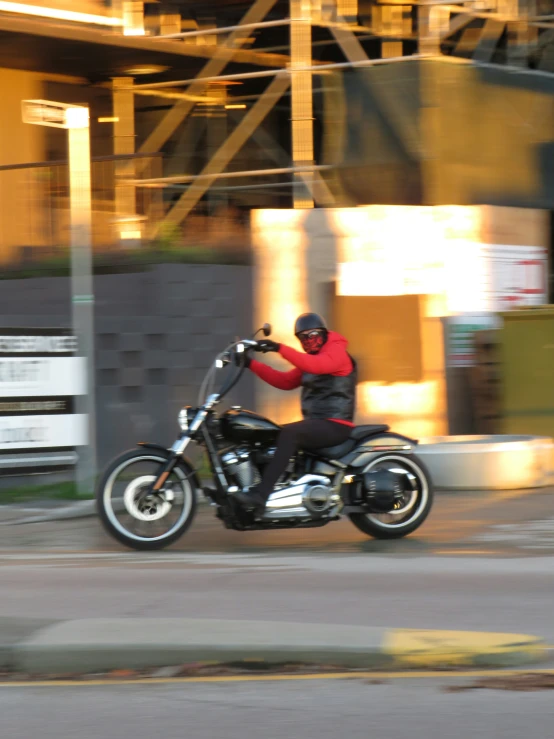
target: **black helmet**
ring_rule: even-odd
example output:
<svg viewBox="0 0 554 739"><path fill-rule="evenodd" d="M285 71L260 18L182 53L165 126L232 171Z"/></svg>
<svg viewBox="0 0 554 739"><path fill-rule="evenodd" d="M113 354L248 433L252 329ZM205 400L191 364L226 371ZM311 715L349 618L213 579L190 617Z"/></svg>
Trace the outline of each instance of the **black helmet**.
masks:
<svg viewBox="0 0 554 739"><path fill-rule="evenodd" d="M294 332L297 337L300 332L315 329L322 329L326 331L327 329L326 323L322 317L315 313L304 313L297 318L295 323Z"/></svg>

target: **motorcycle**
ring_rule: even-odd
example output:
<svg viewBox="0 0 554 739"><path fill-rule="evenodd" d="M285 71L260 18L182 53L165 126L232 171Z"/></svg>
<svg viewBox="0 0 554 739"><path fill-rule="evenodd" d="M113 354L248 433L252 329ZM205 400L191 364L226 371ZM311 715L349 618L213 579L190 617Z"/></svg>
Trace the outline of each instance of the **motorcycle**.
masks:
<svg viewBox="0 0 554 739"><path fill-rule="evenodd" d="M384 424L356 426L347 441L339 445L314 451L299 451L270 496L262 514L245 510L233 495L259 482L264 469L274 454L280 426L266 418L236 405L217 416L216 408L243 376L246 352L257 347L257 334L271 335L271 325L265 324L252 338L235 341L216 357L202 384L197 407L186 406L179 411L178 421L181 433L171 448L146 442L114 459L100 476L96 491L97 510L102 524L109 534L126 546L138 550L157 550L169 546L185 534L194 519L199 493L203 493L215 508L216 515L227 528L242 531L322 527L345 516L364 534L379 539L401 538L417 530L429 515L433 501L433 485L428 470L415 453L417 441L392 431ZM193 441L204 447L211 467L213 486L202 487L197 470L184 453ZM213 392L217 373L228 365L233 367L217 392Z"/></svg>

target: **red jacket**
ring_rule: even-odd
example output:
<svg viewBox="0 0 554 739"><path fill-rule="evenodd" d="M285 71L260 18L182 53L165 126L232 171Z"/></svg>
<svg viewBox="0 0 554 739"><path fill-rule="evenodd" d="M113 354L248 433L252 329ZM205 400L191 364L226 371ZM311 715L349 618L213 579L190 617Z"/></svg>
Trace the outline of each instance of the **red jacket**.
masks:
<svg viewBox="0 0 554 739"><path fill-rule="evenodd" d="M293 365L294 369L287 371L279 371L254 359L251 360L250 369L260 378L274 387L284 390L292 390L301 386L303 373L346 376L353 371L352 361L347 352L348 341L338 333L330 331L326 342L318 353L313 355L298 351L281 343L279 354ZM351 422L335 419L329 419L341 423L352 426Z"/></svg>

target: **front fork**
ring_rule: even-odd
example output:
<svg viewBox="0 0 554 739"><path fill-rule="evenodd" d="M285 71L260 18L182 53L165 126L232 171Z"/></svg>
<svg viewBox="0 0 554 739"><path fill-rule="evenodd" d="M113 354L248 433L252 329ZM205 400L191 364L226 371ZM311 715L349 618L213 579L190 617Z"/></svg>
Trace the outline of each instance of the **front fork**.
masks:
<svg viewBox="0 0 554 739"><path fill-rule="evenodd" d="M186 449L191 440L191 436L187 434L179 438L174 444L171 449L172 454L165 464L155 480L143 496L159 494L168 478ZM218 492L221 498L226 496L229 483L220 464L217 451L206 427L204 426L201 431L203 439L207 452L214 480L216 484Z"/></svg>
<svg viewBox="0 0 554 739"><path fill-rule="evenodd" d="M171 449L171 455L154 481L140 497L142 501L149 496L159 494L168 478L182 456L191 439L189 435L184 435L175 442ZM139 443L139 446L146 446L148 445Z"/></svg>
<svg viewBox="0 0 554 739"><path fill-rule="evenodd" d="M226 477L220 462L215 445L205 425L202 430L202 434L207 453L214 481L215 482L218 496L222 502L227 495L227 491L229 486L229 482Z"/></svg>

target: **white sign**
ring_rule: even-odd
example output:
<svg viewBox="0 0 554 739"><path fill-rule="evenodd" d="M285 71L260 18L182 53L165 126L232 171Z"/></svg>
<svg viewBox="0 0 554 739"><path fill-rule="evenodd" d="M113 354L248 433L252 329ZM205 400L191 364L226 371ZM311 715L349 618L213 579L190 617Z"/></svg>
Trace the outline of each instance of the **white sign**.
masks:
<svg viewBox="0 0 554 739"><path fill-rule="evenodd" d="M489 284L489 310L501 312L520 307L543 305L548 301L548 253L545 248L532 246L512 246L492 245L485 248L488 266Z"/></svg>
<svg viewBox="0 0 554 739"><path fill-rule="evenodd" d="M61 128L86 128L89 124L89 112L88 107L43 100L22 100L22 112L23 122L30 124Z"/></svg>
<svg viewBox="0 0 554 739"><path fill-rule="evenodd" d="M0 356L0 398L12 397L61 396L81 395L86 393L86 359L82 357L32 357L26 358L4 357Z"/></svg>
<svg viewBox="0 0 554 739"><path fill-rule="evenodd" d="M363 260L339 263L337 273L337 295L386 296L414 294L444 295L448 313L489 312L501 312L520 307L546 304L548 300L548 253L544 247L483 244L468 241L453 243L444 240L437 255L437 249L421 253L415 248L408 252L393 248L365 249Z"/></svg>
<svg viewBox="0 0 554 739"><path fill-rule="evenodd" d="M83 414L65 415L10 416L0 417L0 450L44 448L81 446L87 444L87 416Z"/></svg>
<svg viewBox="0 0 554 739"><path fill-rule="evenodd" d="M61 336L40 335L36 336L20 335L0 335L0 354L35 353L47 354L66 353L74 353L77 349L77 338L69 335Z"/></svg>

